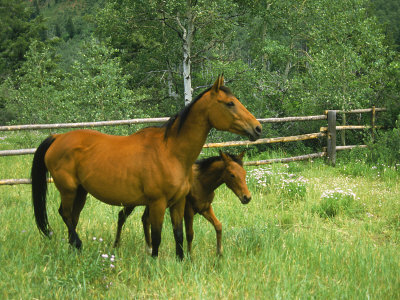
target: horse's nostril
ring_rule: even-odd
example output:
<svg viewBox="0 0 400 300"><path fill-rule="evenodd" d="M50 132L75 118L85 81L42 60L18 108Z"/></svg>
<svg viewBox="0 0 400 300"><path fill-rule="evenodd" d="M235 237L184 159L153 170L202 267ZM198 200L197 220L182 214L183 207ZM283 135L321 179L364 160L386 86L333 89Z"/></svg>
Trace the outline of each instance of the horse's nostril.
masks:
<svg viewBox="0 0 400 300"><path fill-rule="evenodd" d="M243 196L243 203L246 204L250 202L251 198L251 195L250 197L244 196Z"/></svg>
<svg viewBox="0 0 400 300"><path fill-rule="evenodd" d="M255 131L256 133L260 135L262 131L262 130L260 126L256 126Z"/></svg>

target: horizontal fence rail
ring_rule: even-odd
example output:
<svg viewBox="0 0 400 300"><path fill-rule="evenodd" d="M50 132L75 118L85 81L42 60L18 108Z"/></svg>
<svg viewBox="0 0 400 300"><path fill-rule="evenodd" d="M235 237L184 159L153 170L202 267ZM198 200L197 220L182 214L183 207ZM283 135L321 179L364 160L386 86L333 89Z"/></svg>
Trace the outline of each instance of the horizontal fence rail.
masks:
<svg viewBox="0 0 400 300"><path fill-rule="evenodd" d="M229 146L245 146L252 145L265 144L283 142L301 141L304 140L314 139L325 136L327 134L319 132L321 133L316 133L306 134L294 136L281 137L273 138L269 138L257 139L259 140L253 142L249 141L237 141L227 142L213 143L209 143L204 145L204 148L231 147Z"/></svg>
<svg viewBox="0 0 400 300"><path fill-rule="evenodd" d="M36 150L36 148L30 148L28 149L9 150L1 150L0 152L0 156L12 156L21 155L34 154L34 153Z"/></svg>
<svg viewBox="0 0 400 300"><path fill-rule="evenodd" d="M50 129L73 128L81 128L109 126L124 125L141 124L164 123L170 119L166 117L161 118L144 118L124 120L108 121L91 122L69 123L43 124L14 125L4 126L0 126L0 131L10 131L33 130ZM311 116L278 118L266 118L256 119L261 123L273 123L286 122L303 121L322 120L327 119L327 115L319 115L315 116Z"/></svg>
<svg viewBox="0 0 400 300"><path fill-rule="evenodd" d="M344 113L348 114L357 113L363 113L374 112L379 112L386 111L386 108L377 108L373 107L371 108L361 109L347 110L349 111L344 110L326 110L325 113L327 115L329 111L332 111L338 113Z"/></svg>
<svg viewBox="0 0 400 300"><path fill-rule="evenodd" d="M321 120L325 120L327 119L327 115L318 115L314 116L306 116L292 117L272 118L268 118L256 119L261 123L274 123L287 122L306 121Z"/></svg>
<svg viewBox="0 0 400 300"><path fill-rule="evenodd" d="M149 118L133 119L125 120L107 121L91 122L69 123L45 124L21 125L0 126L0 131L10 131L31 130L50 129L73 128L82 128L93 127L110 126L123 125L142 124L161 123L165 122L170 119L165 117L163 118Z"/></svg>
<svg viewBox="0 0 400 300"><path fill-rule="evenodd" d="M315 158L318 158L326 156L326 152L318 152L320 153L316 153L298 156L287 158L270 159L266 160L254 161L244 162L244 165L249 166L255 166L267 164L280 163L285 163L297 161L307 160Z"/></svg>
<svg viewBox="0 0 400 300"><path fill-rule="evenodd" d="M324 115L274 118L268 118L256 119L261 123L274 123L323 120L328 120L328 127L321 127L320 132L291 136L271 138L265 138L254 141L235 141L215 143L206 143L203 148L213 148L256 145L283 142L288 142L301 141L321 138L323 137L327 138L327 147L324 147L322 152L309 154L286 158L281 158L244 162L244 166L255 166L276 163L285 163L304 160L309 160L315 158L327 157L334 166L336 151L347 150L353 149L357 147L366 148L366 145L358 145L336 146L336 130L368 130L382 128L379 126L375 126L375 113L381 111L386 111L386 108L376 108L374 107L366 109L359 109L347 111L339 110L335 110L325 111ZM0 126L0 131L40 130L45 129L76 128L80 128L123 125L161 123L168 121L170 118L143 118L141 119L120 120L112 121L91 122L69 123L47 124L19 125ZM351 113L367 113L372 112L372 120L371 125L336 125L336 113L344 114ZM0 150L0 156L9 156L34 154L36 148L28 149L6 150ZM31 179L0 179L0 185L31 184ZM53 182L50 177L47 182Z"/></svg>

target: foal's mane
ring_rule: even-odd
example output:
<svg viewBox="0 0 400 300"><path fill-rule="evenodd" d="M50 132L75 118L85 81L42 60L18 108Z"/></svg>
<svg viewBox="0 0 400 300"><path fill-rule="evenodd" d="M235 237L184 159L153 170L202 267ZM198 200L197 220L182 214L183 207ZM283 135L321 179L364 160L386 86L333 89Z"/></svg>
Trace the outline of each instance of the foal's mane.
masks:
<svg viewBox="0 0 400 300"><path fill-rule="evenodd" d="M222 157L220 156L214 156L212 157L206 158L199 160L198 159L195 163L199 171L202 172L206 171L214 162L218 161L222 161ZM243 166L243 161L237 156L226 152L224 153L230 157L230 158L241 166Z"/></svg>
<svg viewBox="0 0 400 300"><path fill-rule="evenodd" d="M167 139L171 130L172 126L177 119L179 123L178 126L178 133L179 133L185 122L188 116L188 115L192 108L195 103L204 96L204 94L211 90L212 87L210 87L197 96L194 100L191 101L189 105L185 106L182 110L172 117L165 123L160 127L166 128L165 129L165 133L164 138ZM229 88L222 86L221 85L220 90L224 91L227 95L231 95L232 93Z"/></svg>

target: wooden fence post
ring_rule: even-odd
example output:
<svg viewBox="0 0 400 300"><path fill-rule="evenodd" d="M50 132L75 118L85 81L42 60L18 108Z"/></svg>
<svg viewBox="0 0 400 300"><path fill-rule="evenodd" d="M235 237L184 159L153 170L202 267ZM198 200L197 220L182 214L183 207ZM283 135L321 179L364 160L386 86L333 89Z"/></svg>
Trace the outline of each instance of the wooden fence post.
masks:
<svg viewBox="0 0 400 300"><path fill-rule="evenodd" d="M328 164L335 166L336 160L336 111L328 111L328 121L327 142L327 152Z"/></svg>
<svg viewBox="0 0 400 300"><path fill-rule="evenodd" d="M346 132L347 131L343 130L341 132L341 144L342 146L346 146ZM346 114L344 111L342 114L342 126L346 126Z"/></svg>
<svg viewBox="0 0 400 300"><path fill-rule="evenodd" d="M376 112L375 106L372 106L371 117L371 134L372 142L374 142L375 128Z"/></svg>

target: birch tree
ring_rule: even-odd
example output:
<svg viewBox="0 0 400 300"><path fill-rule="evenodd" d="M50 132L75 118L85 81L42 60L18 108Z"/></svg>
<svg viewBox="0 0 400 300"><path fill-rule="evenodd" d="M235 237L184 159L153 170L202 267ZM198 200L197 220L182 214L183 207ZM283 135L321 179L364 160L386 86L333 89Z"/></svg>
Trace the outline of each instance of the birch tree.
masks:
<svg viewBox="0 0 400 300"><path fill-rule="evenodd" d="M232 27L232 22L227 21L234 14L235 6L230 0L213 1L209 0L163 1L164 0L145 1L125 0L116 2L109 2L98 16L99 22L98 33L101 38L109 38L112 43L113 47L121 49L121 56L130 53L128 64L133 64L133 58L140 62L141 78L141 84L147 78L158 75L158 78L166 81L166 88L170 97L177 98L177 93L183 93L183 98L186 105L191 102L193 91L192 82L193 64L197 65L212 56L211 49L220 47L224 40L229 39L228 28ZM181 82L175 90L173 85L177 85L175 77L180 77ZM131 68L133 72L140 68ZM132 40L139 42L132 45ZM215 74L209 77L214 79ZM130 45L135 47L129 49Z"/></svg>
<svg viewBox="0 0 400 300"><path fill-rule="evenodd" d="M198 1L187 0L186 5L185 20L186 26L183 25L178 14L176 17L177 23L182 33L180 34L182 41L183 59L182 66L182 70L184 90L184 97L185 105L188 105L192 100L192 94L191 69L191 51L193 39L195 31L195 25L196 15L193 10L193 5Z"/></svg>

